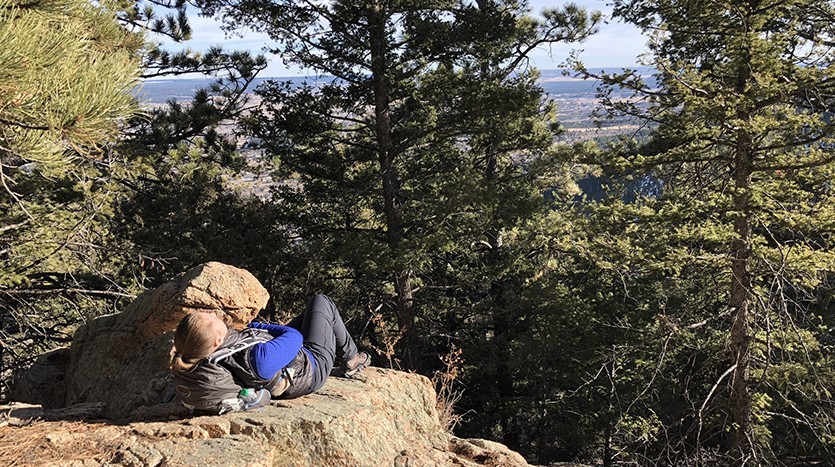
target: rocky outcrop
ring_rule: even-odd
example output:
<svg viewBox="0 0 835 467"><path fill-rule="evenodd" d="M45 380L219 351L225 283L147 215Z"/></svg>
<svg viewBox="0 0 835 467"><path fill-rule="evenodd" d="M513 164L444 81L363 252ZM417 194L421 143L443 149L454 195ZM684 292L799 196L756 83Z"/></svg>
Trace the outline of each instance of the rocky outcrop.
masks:
<svg viewBox="0 0 835 467"><path fill-rule="evenodd" d="M89 402L104 402L107 416L113 418L125 417L138 407L158 404L168 396L171 391L167 369L173 345L173 331L183 316L191 312L204 311L214 312L231 327L242 328L267 304L269 294L255 277L247 271L219 263L211 262L196 267L176 279L140 296L121 313L96 318L78 328L69 351L69 363L66 369L64 390L55 392L64 394L64 400L35 400L51 408Z"/></svg>
<svg viewBox="0 0 835 467"><path fill-rule="evenodd" d="M94 419L101 414L101 405L77 405L74 410L45 411L33 406L0 407L0 413L9 412L7 426L0 428L0 464L39 465L216 466L394 466L398 467L443 466L528 466L520 455L499 444L488 441L459 439L444 432L435 409L435 392L429 380L423 376L371 367L366 369L355 379L330 378L324 387L317 393L293 400L276 400L268 407L255 411L217 416L185 417L180 407L168 405L138 411L133 422L111 423ZM136 421L137 418L165 418L158 421Z"/></svg>
<svg viewBox="0 0 835 467"><path fill-rule="evenodd" d="M136 299L124 312L91 320L76 331L71 348L44 355L37 366L17 383L19 400L42 403L44 407L64 407L50 411L34 405L0 406L0 465L236 466L240 465L287 466L385 466L408 467L453 465L464 466L527 466L521 456L502 445L483 440L462 440L443 431L436 409L436 396L430 380L419 375L374 368L364 369L356 379L331 378L319 392L293 400L277 400L257 411L214 416L189 417L181 403L164 403L172 393L167 369L173 346L173 330L184 315L197 311L215 312L232 327L240 328L253 319L268 300L267 292L249 272L218 263L207 263Z"/></svg>

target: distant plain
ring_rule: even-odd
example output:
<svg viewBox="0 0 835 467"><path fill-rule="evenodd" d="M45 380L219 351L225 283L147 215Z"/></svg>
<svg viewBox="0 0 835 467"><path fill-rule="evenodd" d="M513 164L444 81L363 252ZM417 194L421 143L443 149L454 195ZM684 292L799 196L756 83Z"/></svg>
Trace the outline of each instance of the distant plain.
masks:
<svg viewBox="0 0 835 467"><path fill-rule="evenodd" d="M564 141L578 141L599 138L609 138L615 135L637 131L639 127L633 122L622 118L597 122L593 116L595 110L600 110L600 100L598 96L599 81L593 79L585 80L575 77L573 73L564 74L563 70L540 70L541 77L538 81L544 92L543 97L554 101L557 106L558 119L566 132L558 138ZM142 84L137 93L143 106L160 106L172 99L184 103L189 101L197 89L208 85L213 81L209 78L193 79L151 79ZM269 77L256 78L250 86L248 92L254 91L258 86L266 81L289 81L300 86L306 81L312 83L330 81L330 77L309 78L297 77ZM617 99L630 99L629 93L622 90L616 90L611 97ZM612 68L605 71L616 72L619 68ZM602 69L591 69L596 74ZM647 70L640 70L643 74L647 74Z"/></svg>

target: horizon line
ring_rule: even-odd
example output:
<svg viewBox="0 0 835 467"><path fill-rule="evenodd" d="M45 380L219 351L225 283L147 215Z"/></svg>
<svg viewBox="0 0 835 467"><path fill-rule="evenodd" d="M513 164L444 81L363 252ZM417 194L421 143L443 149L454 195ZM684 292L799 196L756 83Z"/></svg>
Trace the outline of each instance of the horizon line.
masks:
<svg viewBox="0 0 835 467"><path fill-rule="evenodd" d="M192 79L215 79L216 77L206 75L198 76L183 74L184 75L166 76L147 78L138 78L143 82L166 81L176 81ZM254 79L287 78L320 78L333 77L333 75L309 75L297 74L295 75L284 75L258 76ZM619 70L629 69L652 68L647 66L632 65L630 66L614 66L592 67L586 69L593 70L618 69ZM567 68L537 68L537 71L545 72L546 71L557 71L561 72L573 69ZM565 78L581 79L568 76Z"/></svg>

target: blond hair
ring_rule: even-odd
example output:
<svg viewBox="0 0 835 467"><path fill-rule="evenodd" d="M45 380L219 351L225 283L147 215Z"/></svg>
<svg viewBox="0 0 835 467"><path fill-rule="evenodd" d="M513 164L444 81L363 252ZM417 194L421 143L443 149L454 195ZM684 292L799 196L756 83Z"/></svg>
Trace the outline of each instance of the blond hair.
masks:
<svg viewBox="0 0 835 467"><path fill-rule="evenodd" d="M174 347L175 353L169 368L174 372L184 372L190 370L201 360L210 354L213 349L216 336L212 321L206 318L206 313L190 313L181 320L176 329L174 337Z"/></svg>

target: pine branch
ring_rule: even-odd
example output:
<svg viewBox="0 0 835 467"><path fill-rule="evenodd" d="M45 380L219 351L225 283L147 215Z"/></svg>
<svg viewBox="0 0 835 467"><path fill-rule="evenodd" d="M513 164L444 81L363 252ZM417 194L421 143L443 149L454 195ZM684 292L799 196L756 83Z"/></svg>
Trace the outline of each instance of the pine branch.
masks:
<svg viewBox="0 0 835 467"><path fill-rule="evenodd" d="M63 293L73 293L94 296L110 296L115 297L135 299L137 295L105 290L93 290L68 287L51 287L53 288L35 289L0 289L0 292L8 295L27 296L48 295Z"/></svg>

